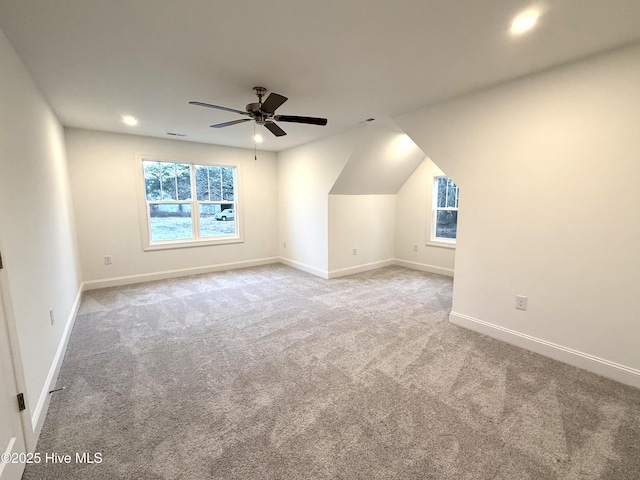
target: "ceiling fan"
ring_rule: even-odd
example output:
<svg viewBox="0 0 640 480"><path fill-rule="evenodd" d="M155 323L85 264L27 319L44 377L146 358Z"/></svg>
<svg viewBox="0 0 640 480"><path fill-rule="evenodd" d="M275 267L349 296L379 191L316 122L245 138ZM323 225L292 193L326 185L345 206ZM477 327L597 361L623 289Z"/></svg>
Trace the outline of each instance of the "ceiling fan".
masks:
<svg viewBox="0 0 640 480"><path fill-rule="evenodd" d="M277 137L286 135L286 132L273 121L308 124L324 126L327 125L327 118L283 115L275 115L275 110L288 100L287 97L271 92L263 103L262 98L267 92L266 88L262 87L254 87L253 89L258 98L258 102L247 104L244 111L197 101L190 101L189 104L217 109L241 114L250 117L212 125L210 126L214 128L221 128L250 121L255 121L258 125L263 125L272 133Z"/></svg>

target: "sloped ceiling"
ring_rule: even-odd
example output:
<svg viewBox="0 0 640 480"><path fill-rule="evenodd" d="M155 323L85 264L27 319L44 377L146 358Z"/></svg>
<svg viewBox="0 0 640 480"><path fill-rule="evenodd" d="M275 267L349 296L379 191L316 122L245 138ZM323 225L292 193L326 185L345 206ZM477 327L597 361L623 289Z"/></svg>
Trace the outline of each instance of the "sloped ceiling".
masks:
<svg viewBox="0 0 640 480"><path fill-rule="evenodd" d="M365 126L359 144L350 157L331 190L330 194L356 195L371 194L396 194L401 187L425 158L425 154L397 125L390 120L383 121L379 120Z"/></svg>

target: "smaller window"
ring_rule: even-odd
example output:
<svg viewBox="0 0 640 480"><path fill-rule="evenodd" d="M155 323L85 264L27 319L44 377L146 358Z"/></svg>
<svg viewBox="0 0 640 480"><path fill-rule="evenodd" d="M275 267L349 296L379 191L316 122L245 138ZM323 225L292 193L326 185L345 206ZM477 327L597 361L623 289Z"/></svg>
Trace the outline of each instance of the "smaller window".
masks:
<svg viewBox="0 0 640 480"><path fill-rule="evenodd" d="M431 233L430 240L436 242L455 244L456 240L457 230L459 189L453 181L449 177L441 176L434 177L432 207Z"/></svg>

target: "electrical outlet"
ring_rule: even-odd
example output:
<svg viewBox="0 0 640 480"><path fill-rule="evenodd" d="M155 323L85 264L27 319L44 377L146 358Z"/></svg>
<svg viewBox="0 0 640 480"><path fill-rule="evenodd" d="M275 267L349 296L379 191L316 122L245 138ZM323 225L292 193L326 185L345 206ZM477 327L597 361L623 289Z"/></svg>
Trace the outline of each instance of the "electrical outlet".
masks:
<svg viewBox="0 0 640 480"><path fill-rule="evenodd" d="M286 249L287 247L287 243L285 242L283 242L283 248Z"/></svg>
<svg viewBox="0 0 640 480"><path fill-rule="evenodd" d="M105 257L104 255L104 265L111 265L112 263L112 257L110 255L106 255Z"/></svg>
<svg viewBox="0 0 640 480"><path fill-rule="evenodd" d="M352 253L354 256L357 255L357 248L353 248Z"/></svg>
<svg viewBox="0 0 640 480"><path fill-rule="evenodd" d="M526 310L527 308L527 296L517 295L516 298L516 309L522 310Z"/></svg>
<svg viewBox="0 0 640 480"><path fill-rule="evenodd" d="M413 251L416 252L418 252L418 246L416 243L413 247Z"/></svg>
<svg viewBox="0 0 640 480"><path fill-rule="evenodd" d="M53 308L50 308L50 312L49 310L50 316L50 322L52 326L54 325L55 321L54 312Z"/></svg>

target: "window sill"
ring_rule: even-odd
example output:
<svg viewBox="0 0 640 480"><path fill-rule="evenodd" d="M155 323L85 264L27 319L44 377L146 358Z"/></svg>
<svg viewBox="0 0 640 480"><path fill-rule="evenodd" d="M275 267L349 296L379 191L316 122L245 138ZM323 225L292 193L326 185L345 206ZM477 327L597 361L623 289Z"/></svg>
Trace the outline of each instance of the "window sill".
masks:
<svg viewBox="0 0 640 480"><path fill-rule="evenodd" d="M444 248L455 249L456 247L456 243L454 242L441 241L435 240L431 240L426 243L427 246L437 247Z"/></svg>
<svg viewBox="0 0 640 480"><path fill-rule="evenodd" d="M230 244L239 243L244 242L243 238L237 237L227 237L222 239L200 240L194 241L194 240L159 242L152 243L143 248L143 251L153 251L173 249L188 248Z"/></svg>

